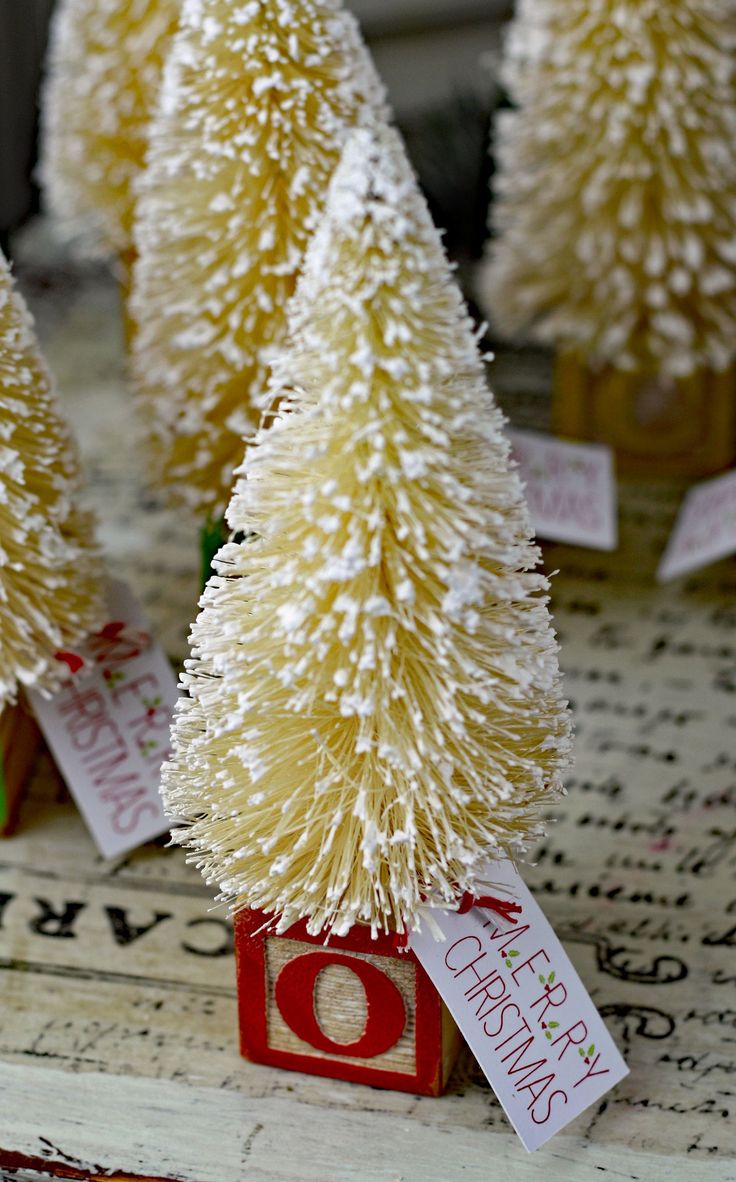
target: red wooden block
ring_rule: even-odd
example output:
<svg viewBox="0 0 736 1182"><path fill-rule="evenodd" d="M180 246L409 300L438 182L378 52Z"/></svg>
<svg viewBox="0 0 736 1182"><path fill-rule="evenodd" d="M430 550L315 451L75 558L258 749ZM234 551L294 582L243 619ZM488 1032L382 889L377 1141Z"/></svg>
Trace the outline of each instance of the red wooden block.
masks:
<svg viewBox="0 0 736 1182"><path fill-rule="evenodd" d="M41 743L41 737L36 722L23 703L5 708L0 714L0 764L2 776L0 783L0 836L9 836L14 829L18 813Z"/></svg>
<svg viewBox="0 0 736 1182"><path fill-rule="evenodd" d="M445 1087L460 1046L460 1034L439 995L412 952L400 952L391 937L383 935L374 940L367 928L355 926L345 937L310 936L303 921L279 936L263 930L270 917L260 911L246 911L236 917L235 932L242 1055L251 1061L391 1089L439 1096Z"/></svg>

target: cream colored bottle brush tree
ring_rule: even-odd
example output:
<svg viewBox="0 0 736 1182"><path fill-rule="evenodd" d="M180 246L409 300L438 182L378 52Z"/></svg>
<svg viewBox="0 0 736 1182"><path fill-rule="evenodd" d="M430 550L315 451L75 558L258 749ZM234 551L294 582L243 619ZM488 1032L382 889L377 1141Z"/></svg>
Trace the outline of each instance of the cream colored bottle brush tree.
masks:
<svg viewBox="0 0 736 1182"><path fill-rule="evenodd" d="M569 754L569 719L559 686L556 645L526 510L468 315L398 136L390 129L354 131L329 191L326 213L307 254L304 273L290 309L288 342L276 365L270 393L282 408L249 450L228 513L229 526L251 538L223 548L203 600L173 733L173 758L162 775L167 811L182 822L173 833L236 912L243 1054L262 1062L435 1095L448 1079L455 1043L439 999L415 958L398 957L391 935L416 925L425 902L454 906L462 892L479 887L488 858L517 851L540 832L543 811L557 800ZM334 966L361 974L357 989L332 983L305 1009L302 974L329 969L313 952L329 938ZM363 988L374 989L371 1020L362 1033Z"/></svg>
<svg viewBox="0 0 736 1182"><path fill-rule="evenodd" d="M20 686L53 690L60 683L64 667L54 659L57 651L79 644L102 618L101 569L92 534L92 518L78 506L79 469L72 441L58 409L52 382L35 338L31 317L14 287L7 262L0 255L0 439L2 450L0 485L0 707L14 700Z"/></svg>
<svg viewBox="0 0 736 1182"><path fill-rule="evenodd" d="M47 206L61 232L91 253L120 258L126 266L130 264L135 183L144 165L150 117L160 86L165 52L177 22L181 0L59 0L52 27L47 80L43 97L42 178Z"/></svg>
<svg viewBox="0 0 736 1182"><path fill-rule="evenodd" d="M221 518L230 496L234 469L242 459L244 438L253 435L265 406L269 353L284 336L286 302L292 294L309 236L314 230L346 132L382 101L382 91L354 19L334 0L187 0L166 72L161 105L153 124L148 167L141 189L135 236L139 259L135 269L132 309L137 326L133 355L139 409L150 444L151 470L175 500L214 520Z"/></svg>
<svg viewBox="0 0 736 1182"><path fill-rule="evenodd" d="M624 450L661 450L659 462L679 470L689 459L704 468L727 463L736 442L736 392L729 369L736 349L736 117L733 52L736 45L736 15L729 0L521 0L508 40L503 76L518 109L501 115L497 131L498 162L495 238L481 283L485 309L498 329L510 334L525 333L560 350L557 399L559 427L570 434L600 434Z"/></svg>
<svg viewBox="0 0 736 1182"><path fill-rule="evenodd" d="M0 714L13 708L20 690L34 688L51 692L59 686L67 667L56 659L57 651L77 647L94 627L101 625L104 612L101 587L102 571L93 539L91 517L78 506L79 470L70 434L59 413L52 382L36 341L32 320L20 295L15 291L7 263L0 254ZM4 792L0 792L0 832L11 813L10 788L14 770L5 766ZM7 744L13 729L3 716L0 729ZM27 726L19 714L12 725Z"/></svg>
<svg viewBox="0 0 736 1182"><path fill-rule="evenodd" d="M192 635L193 652L174 729L174 754L162 777L168 811L184 823L173 832L234 909L255 908L274 914L281 932L303 919L310 933L344 935L357 923L376 935L417 925L424 902L454 906L461 892L474 890L489 858L519 851L541 831L542 812L556 801L570 753L569 718L559 685L557 649L518 475L510 465L502 418L489 394L473 328L397 134L381 129L355 131L330 188L326 214L308 253L303 277L290 311L288 346L277 362L271 394L282 399L282 410L249 451L228 512L229 527L257 537L223 549Z"/></svg>

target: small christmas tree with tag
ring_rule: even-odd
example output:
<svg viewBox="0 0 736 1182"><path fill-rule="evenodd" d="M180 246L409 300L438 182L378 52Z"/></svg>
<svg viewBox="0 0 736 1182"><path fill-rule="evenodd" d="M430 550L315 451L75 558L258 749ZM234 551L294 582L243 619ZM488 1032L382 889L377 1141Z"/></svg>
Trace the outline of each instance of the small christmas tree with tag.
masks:
<svg viewBox="0 0 736 1182"><path fill-rule="evenodd" d="M101 567L92 536L92 518L78 507L79 468L70 435L59 414L53 384L38 347L31 318L20 295L14 290L8 264L0 255L0 439L3 447L0 474L0 611L0 706L14 700L19 686L52 691L60 684L67 667L55 659L58 651L75 647L102 620Z"/></svg>
<svg viewBox="0 0 736 1182"><path fill-rule="evenodd" d="M569 755L569 719L559 688L556 645L518 476L510 465L501 416L489 394L473 328L397 134L388 130L354 132L330 189L325 218L307 254L304 276L291 309L289 345L276 366L272 395L284 399L282 411L249 452L227 516L231 528L251 536L222 550L192 637L194 650L174 731L174 756L163 775L169 813L186 821L173 838L195 850L204 874L236 908L258 908L277 915L279 932L304 919L309 932L343 935L355 924L366 924L374 935L417 925L424 902L453 906L464 891L476 888L489 858L516 851L540 831L540 813L556 799Z"/></svg>
<svg viewBox="0 0 736 1182"><path fill-rule="evenodd" d="M580 396L591 408L600 394L600 421L617 420L635 436L644 434L650 407L655 446L662 445L664 424L655 425L656 381L663 407L677 395L700 432L718 392L734 406L734 389L704 375L721 374L732 361L736 347L736 129L735 76L736 13L726 0L528 0L519 7L508 41L504 78L519 109L501 114L498 125L497 234L481 284L486 311L501 331L515 334L526 330L539 341L556 345L575 365L590 367L591 377L579 380ZM637 414L625 414L626 391L633 383L646 388ZM699 422L694 386L703 387ZM577 384L566 365L560 382ZM680 428L679 450L687 450Z"/></svg>
<svg viewBox="0 0 736 1182"><path fill-rule="evenodd" d="M181 0L60 0L53 26L49 59L49 76L43 101L44 125L42 160L42 178L49 209L63 232L91 252L127 258L131 249L135 182L144 165L150 115L160 87L165 52L177 22Z"/></svg>
<svg viewBox="0 0 736 1182"><path fill-rule="evenodd" d="M132 310L136 326L133 358L141 411L151 443L151 468L176 499L216 519L221 517L230 495L234 468L242 460L243 438L254 433L265 404L269 353L285 332L285 310L346 134L383 95L356 24L337 0L240 0L200 0L185 7L166 72L162 105L153 124L149 165L141 190L136 233L139 260L135 268Z"/></svg>
<svg viewBox="0 0 736 1182"><path fill-rule="evenodd" d="M20 296L14 291L8 264L0 254L0 713L14 705L19 689L31 687L50 692L57 688L68 669L58 656L81 642L102 620L101 566L92 540L92 519L76 506L79 472L70 436L59 414L51 380L39 351L30 316ZM4 792L0 792L0 832L10 818L12 798L19 788L18 759L24 767L30 748L30 736L15 744L13 731L28 730L23 716L17 713L10 724L4 714L0 724L3 747ZM6 763L13 744L16 765Z"/></svg>

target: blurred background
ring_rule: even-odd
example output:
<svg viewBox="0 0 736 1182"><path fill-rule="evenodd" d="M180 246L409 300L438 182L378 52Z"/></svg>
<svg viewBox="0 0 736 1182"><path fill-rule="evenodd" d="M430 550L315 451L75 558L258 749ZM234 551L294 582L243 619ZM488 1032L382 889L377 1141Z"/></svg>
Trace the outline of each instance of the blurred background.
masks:
<svg viewBox="0 0 736 1182"><path fill-rule="evenodd" d="M658 36L672 59L672 69L660 72L646 105L625 101L599 63L580 82L585 95L601 87L612 119L627 126L631 153L648 144L656 174L670 179L673 195L655 197L652 223L639 218L637 252L655 261L666 239L677 284L695 258L692 297L649 284L646 270L626 261L622 227L610 213L620 198L615 182L605 202L592 193L588 208L599 208L599 221L585 213L584 193L564 159L580 123L582 130L570 164L580 166L587 151L594 159L598 125L580 121L573 107L554 116L562 137L536 167L563 164L556 177L569 179L559 217L572 210L570 239L548 256L549 303L556 315L575 305L566 334L539 330L549 310L520 261L515 300L531 301L525 325L505 323L510 285L501 296L488 294L483 260L489 230L494 157L493 130L499 108L511 105L499 82L504 27L515 11L513 0L347 0L362 26L437 225L441 228L472 314L485 325L485 343L497 355L492 379L497 397L515 425L554 431L565 438L602 442L615 449L619 470L639 475L702 476L722 471L736 460L736 400L733 395L733 252L729 195L733 186L733 129L722 94L730 92L728 48L711 52L726 35L719 24L694 27L703 37L699 98L723 140L716 146L724 163L711 171L698 143L687 155L688 175L681 185L669 163L675 148L659 138L660 113L686 90L679 77L688 53L677 41L678 4L659 7L663 33L651 16L628 43L621 32L623 54L659 53ZM72 290L87 282L110 284L110 274L74 254L44 218L32 220L41 200L35 183L39 97L50 20L57 0L0 0L0 247L9 255L43 333L45 317L61 317ZM576 305L569 258L582 257L582 233L597 234L613 232L621 268L604 267L585 292L597 291L591 318ZM630 333L660 344L641 349L632 368L624 349L598 352L586 325L589 318L599 334L615 329L613 307L621 323L647 326ZM723 209L723 218L707 217L693 238L685 216L666 221L693 193ZM520 168L511 151L504 173L520 211L535 203L524 199ZM555 84L554 64L549 75L540 74L537 105L519 115L533 121L543 118L544 97ZM532 241L523 233L524 252L545 260L546 208ZM703 352L696 326L713 320L716 344ZM690 135L692 110L675 100L685 139ZM520 15L523 42L536 19ZM710 270L696 260L712 257L727 261ZM628 285L628 294L612 301L618 280ZM726 284L719 297L705 290L711 282ZM679 368L662 360L677 347ZM616 25L604 5L597 19ZM642 133L648 119L655 139ZM662 298L674 316L662 316ZM729 29L725 7L718 18ZM560 20L567 9L557 0Z"/></svg>
<svg viewBox="0 0 736 1182"><path fill-rule="evenodd" d="M362 23L439 223L448 229L448 246L458 257L479 255L485 232L488 187L487 139L491 113L499 98L494 80L503 20L511 14L512 0L352 0L351 7ZM8 250L12 234L38 207L38 193L32 180L36 149L37 100L53 0L0 0L0 242Z"/></svg>

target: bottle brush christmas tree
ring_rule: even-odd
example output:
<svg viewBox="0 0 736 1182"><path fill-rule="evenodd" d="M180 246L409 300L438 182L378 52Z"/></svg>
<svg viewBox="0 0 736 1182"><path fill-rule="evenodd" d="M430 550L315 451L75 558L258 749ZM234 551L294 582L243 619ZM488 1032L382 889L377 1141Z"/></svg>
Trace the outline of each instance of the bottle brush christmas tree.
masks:
<svg viewBox="0 0 736 1182"><path fill-rule="evenodd" d="M59 414L52 383L35 338L31 317L14 287L6 260L0 258L0 709L15 700L19 687L54 691L68 668L55 658L58 651L76 647L102 621L104 613L101 586L102 571L93 539L91 517L78 507L79 468L70 435Z"/></svg>
<svg viewBox="0 0 736 1182"><path fill-rule="evenodd" d="M251 539L224 547L203 601L174 730L174 754L163 775L168 812L185 822L174 833L234 908L259 908L277 916L280 931L305 918L310 932L344 933L358 923L374 932L412 928L425 901L453 906L462 892L476 888L489 858L515 852L540 832L542 811L556 800L569 755L569 721L558 680L557 649L525 504L469 318L397 133L381 128L354 132L331 186L324 219L307 253L305 272L290 310L289 343L275 365L271 394L283 407L248 453L229 509L228 524Z"/></svg>
<svg viewBox="0 0 736 1182"><path fill-rule="evenodd" d="M93 253L125 257L130 253L136 179L144 165L150 115L160 87L165 52L177 22L181 0L60 0L52 29L48 77L43 104L44 121L42 175L47 203L61 230Z"/></svg>
<svg viewBox="0 0 736 1182"><path fill-rule="evenodd" d="M167 67L162 102L152 128L151 149L137 214L136 238L139 260L135 267L132 310L136 325L133 359L142 416L151 445L151 469L177 500L217 520L229 501L234 468L242 459L244 437L253 434L265 405L269 352L285 332L285 309L348 129L364 118L366 108L381 103L382 92L354 19L334 0L200 0L186 4Z"/></svg>
<svg viewBox="0 0 736 1182"><path fill-rule="evenodd" d="M726 0L528 0L520 5L508 41L504 77L519 110L501 113L497 130L499 169L494 223L497 234L481 284L483 303L492 322L504 333L527 332L537 340L554 345L604 377L581 381L580 398L592 402L600 392L601 416L622 419L627 383L660 380L696 419L717 399L704 388L732 362L736 348L736 113L733 52L736 39L736 13ZM631 430L641 433L653 392L650 387ZM725 398L733 406L733 385L729 382ZM706 392L696 400L693 387L701 385Z"/></svg>
<svg viewBox="0 0 736 1182"><path fill-rule="evenodd" d="M17 698L19 689L32 688L53 692L68 668L57 659L57 653L77 646L103 619L101 568L93 543L91 518L76 505L79 473L69 434L59 415L50 377L37 346L30 316L20 296L14 291L8 264L0 254L0 835L10 831L39 738L33 724Z"/></svg>

